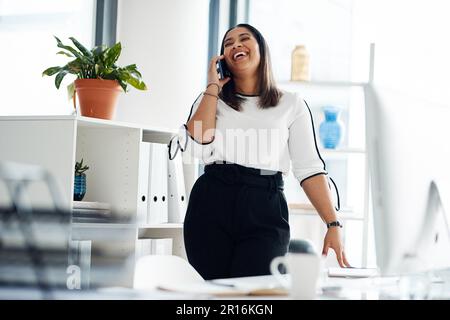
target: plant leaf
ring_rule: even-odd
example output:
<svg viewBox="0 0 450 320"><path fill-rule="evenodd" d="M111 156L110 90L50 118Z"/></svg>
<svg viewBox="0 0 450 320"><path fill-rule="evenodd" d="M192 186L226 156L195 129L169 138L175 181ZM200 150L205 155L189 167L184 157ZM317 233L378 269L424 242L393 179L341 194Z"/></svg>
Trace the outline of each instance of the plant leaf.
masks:
<svg viewBox="0 0 450 320"><path fill-rule="evenodd" d="M115 74L116 74L118 79L126 82L130 76L130 73L127 71L123 69L120 68L116 70Z"/></svg>
<svg viewBox="0 0 450 320"><path fill-rule="evenodd" d="M58 45L58 47L62 48L72 53L75 57L80 58L83 56L77 51L73 48L69 46L64 45L60 44L62 45Z"/></svg>
<svg viewBox="0 0 450 320"><path fill-rule="evenodd" d="M122 88L124 92L127 92L127 83L125 81L119 80L118 79L119 84Z"/></svg>
<svg viewBox="0 0 450 320"><path fill-rule="evenodd" d="M57 42L57 47L64 49L56 54L65 55L75 59L71 61L64 67L55 67L49 68L43 72L43 75L52 75L56 74L55 81L55 86L59 89L63 79L68 73L77 75L80 78L101 78L111 80L117 80L126 93L130 85L139 90L146 90L147 86L142 79L142 75L137 69L136 64L130 64L123 68L116 65L117 60L120 56L122 48L120 41L111 47L103 45L95 47L89 50L73 37L69 38L75 47L68 45L64 45L58 37L54 36ZM74 94L74 84L72 83L67 88L70 99Z"/></svg>
<svg viewBox="0 0 450 320"><path fill-rule="evenodd" d="M142 81L142 75L136 70L128 72L130 73L130 76L133 76L141 81Z"/></svg>
<svg viewBox="0 0 450 320"><path fill-rule="evenodd" d="M122 68L125 69L129 71L136 70L137 67L136 64L130 64L132 65L128 65L124 67Z"/></svg>
<svg viewBox="0 0 450 320"><path fill-rule="evenodd" d="M81 72L83 65L82 67L82 63L81 59L78 58L72 61L67 64L67 69L68 69L70 73L77 74Z"/></svg>
<svg viewBox="0 0 450 320"><path fill-rule="evenodd" d="M69 38L73 43L80 51L84 56L91 57L92 55L92 53L79 42L73 37L69 37Z"/></svg>
<svg viewBox="0 0 450 320"><path fill-rule="evenodd" d="M60 39L55 36L54 36L57 41L57 45L58 47L66 50L70 52L76 57L82 58L81 57L82 55L80 53L70 46L67 46L62 43Z"/></svg>
<svg viewBox="0 0 450 320"><path fill-rule="evenodd" d="M55 36L54 35L55 40L56 38L57 44L62 44L61 40L57 37Z"/></svg>
<svg viewBox="0 0 450 320"><path fill-rule="evenodd" d="M121 80L125 81L137 89L142 90L147 90L146 84L142 81L141 77L137 75L133 72L123 69L120 69L119 75Z"/></svg>
<svg viewBox="0 0 450 320"><path fill-rule="evenodd" d="M62 70L61 69L55 78L55 85L57 89L59 89L61 82L66 75L67 75L68 71L69 70L63 69Z"/></svg>
<svg viewBox="0 0 450 320"><path fill-rule="evenodd" d="M126 81L131 85L137 89L142 90L147 90L146 84L141 80L142 79L137 78L131 74L130 75Z"/></svg>
<svg viewBox="0 0 450 320"><path fill-rule="evenodd" d="M67 46L63 44L59 38L55 36L55 38L58 44L58 48L64 49L68 51L74 55L76 57L82 59L82 58L89 59L89 57L83 57L83 55L79 52L70 46Z"/></svg>
<svg viewBox="0 0 450 320"><path fill-rule="evenodd" d="M137 70L137 68L136 64L131 64L133 65L129 65L123 68L124 69L128 71L132 74L134 74L139 77L142 77L141 73Z"/></svg>
<svg viewBox="0 0 450 320"><path fill-rule="evenodd" d="M42 76L51 76L59 72L62 68L58 66L54 66L56 67L51 67L43 71Z"/></svg>
<svg viewBox="0 0 450 320"><path fill-rule="evenodd" d="M111 69L106 69L104 73L102 74L102 78L108 80L121 80L121 79L119 75L117 70Z"/></svg>
<svg viewBox="0 0 450 320"><path fill-rule="evenodd" d="M72 83L67 86L68 100L71 100L73 97L75 93L75 86L73 81Z"/></svg>
<svg viewBox="0 0 450 320"><path fill-rule="evenodd" d="M107 49L106 46L102 45L100 46L95 46L92 50L91 48L91 53L92 53L94 57L98 57L102 55L103 52Z"/></svg>
<svg viewBox="0 0 450 320"><path fill-rule="evenodd" d="M67 52L63 51L60 51L55 54L59 55L57 54L65 55L72 58L75 57L73 55Z"/></svg>
<svg viewBox="0 0 450 320"><path fill-rule="evenodd" d="M110 48L106 50L105 55L105 60L104 60L106 68L107 67L112 66L117 60L119 57L121 53L121 43L119 42Z"/></svg>

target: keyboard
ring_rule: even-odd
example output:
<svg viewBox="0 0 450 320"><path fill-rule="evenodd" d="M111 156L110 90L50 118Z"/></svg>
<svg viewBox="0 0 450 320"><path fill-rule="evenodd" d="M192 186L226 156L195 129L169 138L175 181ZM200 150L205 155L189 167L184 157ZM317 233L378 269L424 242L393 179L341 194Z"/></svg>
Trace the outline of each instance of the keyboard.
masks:
<svg viewBox="0 0 450 320"><path fill-rule="evenodd" d="M361 278L374 277L379 275L378 269L374 268L340 268L334 267L336 268L329 268L328 271L328 276L331 277L357 278Z"/></svg>

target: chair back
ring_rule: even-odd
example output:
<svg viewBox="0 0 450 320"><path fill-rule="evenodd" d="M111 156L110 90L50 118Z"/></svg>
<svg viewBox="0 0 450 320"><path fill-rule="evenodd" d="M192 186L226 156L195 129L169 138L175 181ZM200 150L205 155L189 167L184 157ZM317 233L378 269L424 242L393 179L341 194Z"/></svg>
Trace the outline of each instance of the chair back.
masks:
<svg viewBox="0 0 450 320"><path fill-rule="evenodd" d="M153 289L162 284L183 284L204 282L204 280L198 272L184 259L180 257L172 255L150 255L139 258L136 262L134 281L134 289Z"/></svg>

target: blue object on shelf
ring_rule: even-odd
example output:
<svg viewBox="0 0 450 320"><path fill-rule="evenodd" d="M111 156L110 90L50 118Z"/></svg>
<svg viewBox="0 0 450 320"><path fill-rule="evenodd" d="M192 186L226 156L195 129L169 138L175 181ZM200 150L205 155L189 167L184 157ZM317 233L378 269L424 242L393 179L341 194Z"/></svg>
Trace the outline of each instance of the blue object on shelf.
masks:
<svg viewBox="0 0 450 320"><path fill-rule="evenodd" d="M325 119L320 125L319 129L320 139L322 144L324 148L331 149L335 149L339 144L341 140L343 128L341 123L337 120L340 112L339 108L331 106L328 106L323 108Z"/></svg>
<svg viewBox="0 0 450 320"><path fill-rule="evenodd" d="M86 175L84 174L80 175L75 175L74 188L74 193L73 200L76 201L80 201L84 198L86 191Z"/></svg>

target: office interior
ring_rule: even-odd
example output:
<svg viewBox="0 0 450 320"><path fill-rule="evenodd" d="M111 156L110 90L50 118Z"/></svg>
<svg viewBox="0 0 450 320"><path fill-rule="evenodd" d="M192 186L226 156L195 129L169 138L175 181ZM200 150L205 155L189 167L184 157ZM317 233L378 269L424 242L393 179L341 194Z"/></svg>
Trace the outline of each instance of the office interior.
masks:
<svg viewBox="0 0 450 320"><path fill-rule="evenodd" d="M4 76L0 78L0 195L2 243L19 243L26 258L18 258L20 270L10 276L6 270L0 280L0 299L86 298L165 299L214 297L214 290L183 283L197 279L187 264L183 240L183 220L191 188L205 168L200 162L179 152L175 162L165 159L168 143L188 117L192 103L207 83L207 70L211 57L219 53L222 37L229 28L239 23L248 23L259 29L268 41L276 83L283 90L299 92L310 104L320 151L339 190L341 209L337 216L344 225L342 235L347 257L355 270L340 274L333 250L323 260L315 299L450 299L450 168L449 131L445 116L449 114L450 43L446 41L450 23L446 16L450 5L444 0L413 1L335 0L170 0L166 1L152 0L0 0L0 63ZM53 77L41 76L46 68L67 63L68 56L59 54L54 35L67 45L71 36L88 47L121 43L120 65L137 65L147 86L147 91L132 89L120 94L113 119L107 120L80 116L79 105L68 99L66 88L72 80L68 74L57 91ZM308 239L320 253L327 228L292 175L285 177L285 193L289 207L292 239ZM320 143L319 126L325 121L324 107L338 107L342 133L339 146L330 149ZM308 57L309 78L301 81L292 80L293 50L300 45L305 46ZM74 202L74 164L82 159L89 168L85 171L87 182L84 203ZM281 286L272 275L263 278L242 280L252 288ZM28 244L32 233L43 244L38 249L48 261L45 267L38 267L42 261ZM269 290L267 295L276 299L290 299L289 288L282 292ZM169 290L157 290L158 279L173 279ZM61 248L63 257L46 256L48 248ZM33 285L17 288L13 284L20 279ZM31 219L15 213L36 210ZM15 257L14 253L0 248L2 257ZM67 215L62 218L52 214L54 207ZM45 282L58 283L58 289L49 288ZM64 244L72 243L66 253ZM13 202L17 210L8 210ZM77 209L80 215L71 217Z"/></svg>

